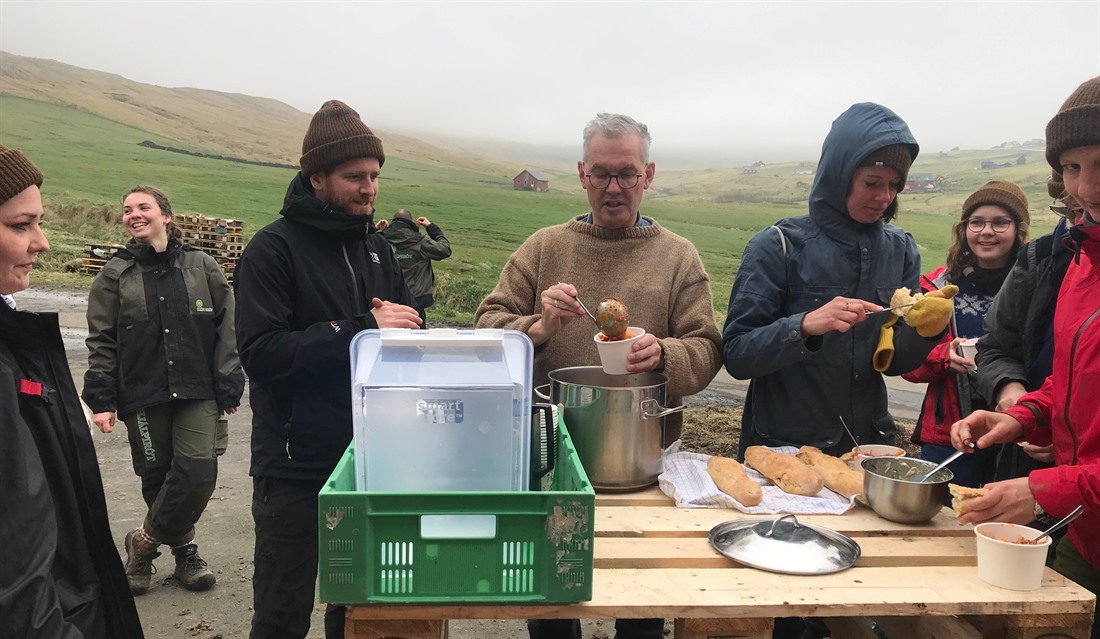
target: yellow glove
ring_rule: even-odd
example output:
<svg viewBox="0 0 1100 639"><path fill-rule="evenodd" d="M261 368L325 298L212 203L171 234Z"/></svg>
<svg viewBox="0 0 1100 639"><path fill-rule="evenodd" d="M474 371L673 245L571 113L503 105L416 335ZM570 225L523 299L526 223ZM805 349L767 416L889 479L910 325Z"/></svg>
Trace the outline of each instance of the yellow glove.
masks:
<svg viewBox="0 0 1100 639"><path fill-rule="evenodd" d="M894 354L893 335L894 331L893 326L896 322L899 316L891 314L881 328L878 342L872 360L874 369L880 373L884 372L889 368Z"/></svg>
<svg viewBox="0 0 1100 639"><path fill-rule="evenodd" d="M906 315L906 322L915 329L918 335L927 338L932 338L940 335L947 326L953 313L953 303L951 299L958 291L958 287L954 285L947 285L938 290L925 295L916 301Z"/></svg>

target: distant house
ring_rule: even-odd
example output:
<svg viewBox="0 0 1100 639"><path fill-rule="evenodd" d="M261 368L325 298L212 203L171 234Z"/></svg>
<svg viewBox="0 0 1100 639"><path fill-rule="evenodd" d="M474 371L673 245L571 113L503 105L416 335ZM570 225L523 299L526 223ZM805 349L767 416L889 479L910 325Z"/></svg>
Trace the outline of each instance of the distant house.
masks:
<svg viewBox="0 0 1100 639"><path fill-rule="evenodd" d="M938 186L942 179L933 174L909 174L906 181L905 190L911 193L920 192L925 192L935 190Z"/></svg>
<svg viewBox="0 0 1100 639"><path fill-rule="evenodd" d="M743 169L743 174L756 174L757 172L757 168L747 167Z"/></svg>
<svg viewBox="0 0 1100 639"><path fill-rule="evenodd" d="M981 169L994 169L998 167L996 163L992 161L981 161Z"/></svg>
<svg viewBox="0 0 1100 639"><path fill-rule="evenodd" d="M513 179L513 186L514 190L542 191L548 191L549 183L547 178L535 172L531 171L525 169Z"/></svg>

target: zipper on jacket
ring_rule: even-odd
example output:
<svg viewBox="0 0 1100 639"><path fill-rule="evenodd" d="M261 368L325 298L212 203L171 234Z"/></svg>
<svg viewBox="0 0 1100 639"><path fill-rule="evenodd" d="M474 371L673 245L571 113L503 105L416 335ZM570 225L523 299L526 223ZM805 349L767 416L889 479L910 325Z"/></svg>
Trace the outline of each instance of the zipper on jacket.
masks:
<svg viewBox="0 0 1100 639"><path fill-rule="evenodd" d="M1069 408L1072 395L1074 364L1076 352L1080 337L1084 331L1097 316L1100 312L1100 308L1097 308L1081 325L1076 332L1072 345L1070 353L1068 378L1065 402L1063 409L1063 414L1064 420L1073 443L1073 453L1070 465L1078 465L1078 452L1079 442L1071 421Z"/></svg>
<svg viewBox="0 0 1100 639"><path fill-rule="evenodd" d="M352 295L354 303L354 312L353 317L358 317L361 313L361 308L359 296L359 292L354 271L346 250L346 244L341 240L341 249L345 264L347 266L351 280L352 291Z"/></svg>

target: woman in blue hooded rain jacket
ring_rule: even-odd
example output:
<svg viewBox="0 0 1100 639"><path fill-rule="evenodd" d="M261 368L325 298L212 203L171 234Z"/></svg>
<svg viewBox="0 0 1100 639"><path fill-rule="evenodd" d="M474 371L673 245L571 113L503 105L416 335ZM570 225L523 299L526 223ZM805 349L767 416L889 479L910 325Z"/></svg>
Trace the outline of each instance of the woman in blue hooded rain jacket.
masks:
<svg viewBox="0 0 1100 639"><path fill-rule="evenodd" d="M880 313L899 287L919 291L920 259L914 238L891 223L897 212L897 195L904 187L906 174L919 149L905 122L887 108L870 102L854 105L836 119L824 142L810 198L808 215L786 219L757 233L747 244L732 290L723 338L723 361L732 377L751 380L745 402L740 443L740 456L749 445L812 445L835 456L853 448L839 418L843 418L861 444L895 444L895 423L887 409L887 393L882 374L899 375L918 367L946 328L951 306L949 300L924 301L912 309L908 321L895 323L892 335L882 330L891 313ZM875 352L882 333L884 347Z"/></svg>

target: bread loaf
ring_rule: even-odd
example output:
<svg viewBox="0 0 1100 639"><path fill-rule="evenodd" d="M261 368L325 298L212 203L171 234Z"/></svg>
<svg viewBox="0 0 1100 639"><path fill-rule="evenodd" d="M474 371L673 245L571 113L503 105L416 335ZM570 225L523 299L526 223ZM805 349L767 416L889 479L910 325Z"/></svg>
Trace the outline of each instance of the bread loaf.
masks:
<svg viewBox="0 0 1100 639"><path fill-rule="evenodd" d="M751 446L746 449L745 457L746 465L756 470L785 492L806 496L814 496L825 486L820 475L791 455L777 453L761 446Z"/></svg>
<svg viewBox="0 0 1100 639"><path fill-rule="evenodd" d="M707 463L707 472L718 488L723 492L729 495L745 506L756 506L762 501L762 492L760 486L748 477L740 463L728 457L712 456Z"/></svg>
<svg viewBox="0 0 1100 639"><path fill-rule="evenodd" d="M839 458L826 454L814 446L802 446L796 456L798 459L815 471L822 477L825 487L845 497L850 498L863 492L863 476L861 472L851 470L844 461Z"/></svg>
<svg viewBox="0 0 1100 639"><path fill-rule="evenodd" d="M987 490L983 488L971 488L951 483L948 487L952 498L951 506L957 517L964 515L971 509L972 502L986 495Z"/></svg>

